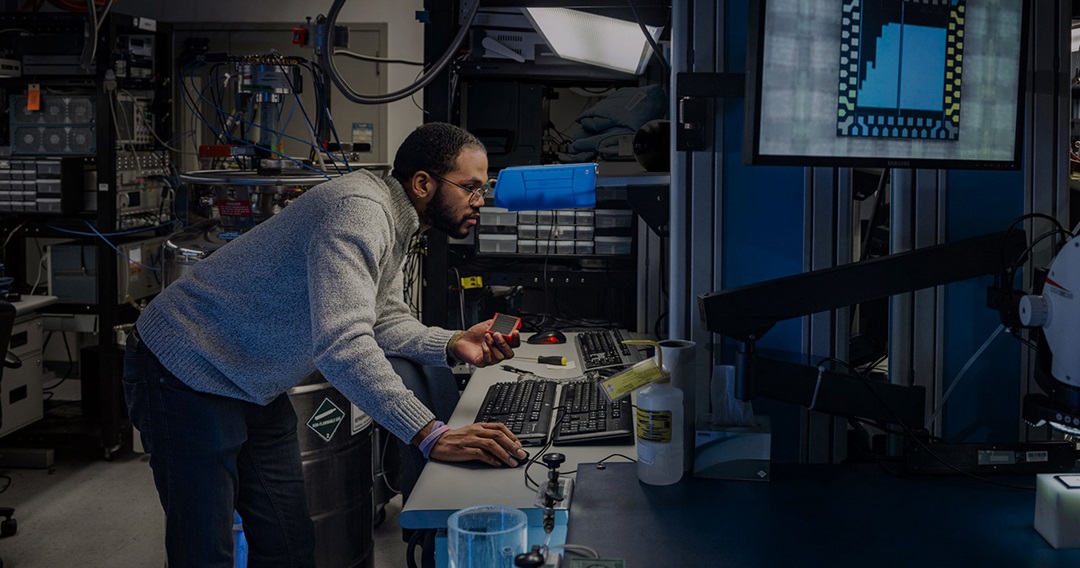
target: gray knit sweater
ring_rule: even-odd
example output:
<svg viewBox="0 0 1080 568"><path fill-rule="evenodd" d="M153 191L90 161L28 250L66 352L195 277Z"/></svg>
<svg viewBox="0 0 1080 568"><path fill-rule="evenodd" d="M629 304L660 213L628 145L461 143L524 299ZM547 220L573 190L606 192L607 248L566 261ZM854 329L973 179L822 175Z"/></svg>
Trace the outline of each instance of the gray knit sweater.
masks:
<svg viewBox="0 0 1080 568"><path fill-rule="evenodd" d="M453 332L423 325L411 316L403 298L403 262L411 239L420 226L417 214L401 185L392 178L381 179L363 170L313 187L278 214L196 264L190 272L165 289L147 307L136 322L140 335L166 368L195 390L266 404L318 369L337 390L406 443L435 417L407 388L385 357L400 356L427 365L446 365L446 348Z"/></svg>

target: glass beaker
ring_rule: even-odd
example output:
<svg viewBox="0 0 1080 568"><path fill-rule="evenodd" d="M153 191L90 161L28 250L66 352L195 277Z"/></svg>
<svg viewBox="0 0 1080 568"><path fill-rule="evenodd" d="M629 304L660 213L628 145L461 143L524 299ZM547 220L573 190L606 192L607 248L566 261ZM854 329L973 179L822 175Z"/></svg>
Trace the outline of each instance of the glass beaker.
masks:
<svg viewBox="0 0 1080 568"><path fill-rule="evenodd" d="M515 508L494 505L471 507L457 511L450 516L448 522L448 548L450 568L514 568L514 556L526 551L527 542L527 519L525 513Z"/></svg>

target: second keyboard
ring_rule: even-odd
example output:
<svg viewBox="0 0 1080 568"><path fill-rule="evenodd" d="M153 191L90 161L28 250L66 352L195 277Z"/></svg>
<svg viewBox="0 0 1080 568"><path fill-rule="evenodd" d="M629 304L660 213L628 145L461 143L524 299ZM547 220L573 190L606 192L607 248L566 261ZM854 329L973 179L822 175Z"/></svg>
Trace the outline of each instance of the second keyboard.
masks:
<svg viewBox="0 0 1080 568"><path fill-rule="evenodd" d="M629 444L633 443L633 417L631 411L631 400L627 396L611 404L594 381L563 384L561 388L559 402L556 406L555 415L557 419L557 426L553 435L553 445L602 445Z"/></svg>
<svg viewBox="0 0 1080 568"><path fill-rule="evenodd" d="M629 332L622 330L605 329L579 332L575 338L575 342L581 366L587 371L612 367L628 366L643 360L644 356L636 348L620 343L624 340L630 339Z"/></svg>

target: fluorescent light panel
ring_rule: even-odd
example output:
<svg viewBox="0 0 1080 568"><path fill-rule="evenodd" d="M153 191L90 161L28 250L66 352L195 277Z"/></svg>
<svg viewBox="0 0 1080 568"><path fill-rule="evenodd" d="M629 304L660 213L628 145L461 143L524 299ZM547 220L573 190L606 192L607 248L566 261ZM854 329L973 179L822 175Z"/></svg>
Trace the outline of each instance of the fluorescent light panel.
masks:
<svg viewBox="0 0 1080 568"><path fill-rule="evenodd" d="M561 58L639 75L643 72L652 54L650 46L637 23L564 8L522 8L524 13L551 48ZM655 40L659 37L662 28L645 26Z"/></svg>

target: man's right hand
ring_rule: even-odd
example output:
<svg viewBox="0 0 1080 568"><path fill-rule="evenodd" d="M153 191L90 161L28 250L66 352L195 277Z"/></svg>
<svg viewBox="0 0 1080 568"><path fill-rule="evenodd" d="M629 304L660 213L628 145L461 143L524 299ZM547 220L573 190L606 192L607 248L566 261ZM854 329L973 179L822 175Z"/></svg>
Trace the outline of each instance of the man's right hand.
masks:
<svg viewBox="0 0 1080 568"><path fill-rule="evenodd" d="M446 462L460 462L478 460L493 466L505 465L516 468L519 459L524 459L527 454L522 450L522 446L514 434L501 423L474 423L464 427L447 431L440 437L430 453L430 458Z"/></svg>

